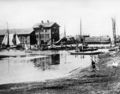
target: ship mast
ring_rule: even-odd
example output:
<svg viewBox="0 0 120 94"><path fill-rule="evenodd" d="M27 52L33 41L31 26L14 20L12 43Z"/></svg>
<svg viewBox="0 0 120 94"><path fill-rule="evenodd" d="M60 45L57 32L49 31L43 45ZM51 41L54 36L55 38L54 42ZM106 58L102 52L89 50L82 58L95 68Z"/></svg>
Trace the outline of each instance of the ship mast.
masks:
<svg viewBox="0 0 120 94"><path fill-rule="evenodd" d="M81 40L83 46L84 43L84 37L82 35L82 22L80 18L80 42Z"/></svg>
<svg viewBox="0 0 120 94"><path fill-rule="evenodd" d="M114 18L112 18L112 23L113 35L113 43L115 47L116 45L116 22Z"/></svg>
<svg viewBox="0 0 120 94"><path fill-rule="evenodd" d="M9 47L10 46L9 43L9 32L8 25L8 21L7 23L7 29L8 39L7 46Z"/></svg>
<svg viewBox="0 0 120 94"><path fill-rule="evenodd" d="M64 36L66 39L66 27L64 25Z"/></svg>
<svg viewBox="0 0 120 94"><path fill-rule="evenodd" d="M80 20L80 40L82 36L82 30L81 19Z"/></svg>

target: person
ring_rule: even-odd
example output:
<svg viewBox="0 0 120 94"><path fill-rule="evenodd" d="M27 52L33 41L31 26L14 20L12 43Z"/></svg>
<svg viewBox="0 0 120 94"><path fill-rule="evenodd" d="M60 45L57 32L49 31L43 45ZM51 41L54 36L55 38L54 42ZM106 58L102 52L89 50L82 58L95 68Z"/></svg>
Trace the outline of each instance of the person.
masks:
<svg viewBox="0 0 120 94"><path fill-rule="evenodd" d="M117 60L116 62L114 61L113 60L112 66L113 68L117 68L118 64Z"/></svg>
<svg viewBox="0 0 120 94"><path fill-rule="evenodd" d="M94 61L92 57L91 61L92 67L92 71L96 71L96 66L95 59Z"/></svg>
<svg viewBox="0 0 120 94"><path fill-rule="evenodd" d="M76 52L79 52L79 47L77 43L76 48Z"/></svg>

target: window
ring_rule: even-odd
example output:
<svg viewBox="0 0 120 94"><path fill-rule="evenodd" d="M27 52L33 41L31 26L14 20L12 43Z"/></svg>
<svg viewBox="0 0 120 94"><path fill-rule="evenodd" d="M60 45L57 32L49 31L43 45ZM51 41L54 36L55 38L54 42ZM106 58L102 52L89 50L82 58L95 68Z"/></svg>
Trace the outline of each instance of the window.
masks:
<svg viewBox="0 0 120 94"><path fill-rule="evenodd" d="M49 34L46 34L46 38L48 39L49 38Z"/></svg>
<svg viewBox="0 0 120 94"><path fill-rule="evenodd" d="M42 34L41 33L40 38L44 38L44 34Z"/></svg>
<svg viewBox="0 0 120 94"><path fill-rule="evenodd" d="M38 35L36 35L36 38L38 38Z"/></svg>

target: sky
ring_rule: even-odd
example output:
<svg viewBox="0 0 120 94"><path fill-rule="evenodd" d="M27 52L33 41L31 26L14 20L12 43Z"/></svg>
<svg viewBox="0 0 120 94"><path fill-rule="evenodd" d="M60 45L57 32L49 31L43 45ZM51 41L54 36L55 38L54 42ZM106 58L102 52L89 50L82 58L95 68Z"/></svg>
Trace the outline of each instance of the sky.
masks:
<svg viewBox="0 0 120 94"><path fill-rule="evenodd" d="M67 35L76 35L80 34L80 20L81 22L81 26L82 34L88 34L92 36L98 36L107 35L112 36L112 23L111 19L112 17L116 19L116 29L117 34L120 34L119 29L120 31L120 1L118 0L0 0L0 29L6 29L7 27L7 22L9 28L31 28L36 24L41 22L42 19L45 23L48 20L52 22L57 22L60 26L60 33L62 36L65 29Z"/></svg>

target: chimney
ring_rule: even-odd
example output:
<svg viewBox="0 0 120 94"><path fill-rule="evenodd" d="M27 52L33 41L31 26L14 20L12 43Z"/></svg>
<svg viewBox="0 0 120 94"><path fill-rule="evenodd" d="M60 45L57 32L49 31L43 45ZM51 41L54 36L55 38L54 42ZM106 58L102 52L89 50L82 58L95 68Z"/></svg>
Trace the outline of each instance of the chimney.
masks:
<svg viewBox="0 0 120 94"><path fill-rule="evenodd" d="M41 23L43 24L44 22L42 19Z"/></svg>
<svg viewBox="0 0 120 94"><path fill-rule="evenodd" d="M49 20L47 20L47 23L49 23Z"/></svg>

